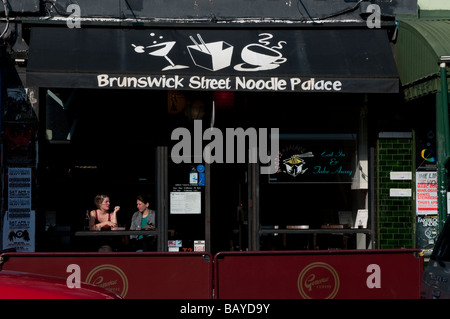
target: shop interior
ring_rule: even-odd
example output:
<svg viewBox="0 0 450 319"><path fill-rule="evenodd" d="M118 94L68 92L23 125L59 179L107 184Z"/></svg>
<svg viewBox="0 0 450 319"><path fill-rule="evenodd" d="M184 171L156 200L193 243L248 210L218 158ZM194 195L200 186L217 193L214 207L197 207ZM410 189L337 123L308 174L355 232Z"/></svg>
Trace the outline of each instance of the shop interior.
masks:
<svg viewBox="0 0 450 319"><path fill-rule="evenodd" d="M227 128L279 128L280 136L319 134L330 137L336 134L355 136L355 152L358 147L358 135L361 130L361 116L366 97L358 94L340 94L241 92L181 92L142 90L46 89L40 88L40 133L37 196L37 251L62 251L87 250L85 241L82 246L72 233L83 228L85 212L92 209L95 195L105 193L110 196L111 204L121 206L118 216L120 226L129 228L132 214L136 211L136 195L143 193L153 195L153 210L158 208L156 147L167 146L169 151L177 141L171 140L171 134L176 128L185 127L193 133L194 120L201 120L203 130L213 126L223 131ZM250 180L249 163L226 163L207 164L209 181L202 191L202 196L209 196L207 201L202 197L200 213L190 214L172 214L168 207L168 240L182 240L184 248L192 250L194 240L205 240L206 232L210 232L212 252L250 249L249 221L257 199L260 227L284 227L288 225L307 225L311 228L339 224L339 212L348 211L354 218L358 209L367 208L367 189L352 187L352 182L329 181L297 183L271 183L267 175L259 175L257 186ZM309 244L310 236L301 240L297 235L279 236L272 234L260 237L260 250L304 249L355 248L353 237L343 244L342 236L332 236L313 247ZM168 158L168 195L176 184L189 184L188 175L194 165L176 164ZM209 205L210 229L205 228L205 205ZM197 100L202 102L200 109L193 106ZM256 186L258 197L252 198Z"/></svg>

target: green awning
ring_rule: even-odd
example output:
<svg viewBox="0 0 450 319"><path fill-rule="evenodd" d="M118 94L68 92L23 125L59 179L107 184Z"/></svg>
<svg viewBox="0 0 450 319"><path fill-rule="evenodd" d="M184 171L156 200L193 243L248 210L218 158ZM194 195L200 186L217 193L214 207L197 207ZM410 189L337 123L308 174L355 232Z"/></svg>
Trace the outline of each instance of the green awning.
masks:
<svg viewBox="0 0 450 319"><path fill-rule="evenodd" d="M441 56L450 56L450 20L399 20L398 37L394 49L394 54L399 74L402 87L405 95L405 99L408 100L435 93L441 90L440 88L439 67L438 61Z"/></svg>

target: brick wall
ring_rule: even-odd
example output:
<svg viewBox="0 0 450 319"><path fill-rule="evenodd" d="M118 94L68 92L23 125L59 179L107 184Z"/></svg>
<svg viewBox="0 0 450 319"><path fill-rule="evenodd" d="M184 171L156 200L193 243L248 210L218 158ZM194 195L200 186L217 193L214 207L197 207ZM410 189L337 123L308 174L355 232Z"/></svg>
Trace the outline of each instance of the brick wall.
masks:
<svg viewBox="0 0 450 319"><path fill-rule="evenodd" d="M377 240L377 248L384 249L407 248L415 248L415 203L413 197L404 197L390 196L390 189L411 189L411 193L414 193L414 181L415 153L413 137L410 132L411 138L398 138L399 134L392 133L389 138L379 138L377 142L377 152L376 156L377 160L376 192ZM412 172L412 180L391 180L390 176L390 172Z"/></svg>

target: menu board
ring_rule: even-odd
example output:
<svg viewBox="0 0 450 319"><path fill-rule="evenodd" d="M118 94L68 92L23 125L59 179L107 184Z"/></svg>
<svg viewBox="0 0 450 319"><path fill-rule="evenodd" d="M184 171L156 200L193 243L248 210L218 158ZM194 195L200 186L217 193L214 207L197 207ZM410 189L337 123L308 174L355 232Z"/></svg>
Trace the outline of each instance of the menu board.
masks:
<svg viewBox="0 0 450 319"><path fill-rule="evenodd" d="M201 214L201 191L175 191L177 192L172 191L170 194L170 214Z"/></svg>
<svg viewBox="0 0 450 319"><path fill-rule="evenodd" d="M337 136L329 135L311 136L308 140L308 135L301 139L280 139L279 156L273 161L279 165L276 173L269 175L269 183L352 183L359 174L355 174L357 169L356 162L356 135L350 134L344 136L336 135Z"/></svg>

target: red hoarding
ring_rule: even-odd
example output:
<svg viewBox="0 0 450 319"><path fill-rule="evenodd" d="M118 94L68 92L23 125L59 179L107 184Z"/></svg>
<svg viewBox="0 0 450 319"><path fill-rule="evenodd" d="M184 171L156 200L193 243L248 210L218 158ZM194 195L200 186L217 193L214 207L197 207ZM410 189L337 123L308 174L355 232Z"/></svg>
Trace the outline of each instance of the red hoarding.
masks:
<svg viewBox="0 0 450 319"><path fill-rule="evenodd" d="M123 298L144 299L212 299L212 256L207 253L198 253L192 252L190 253L27 253L8 253L1 256L6 260L1 269L27 272L67 278L68 285L75 285L75 280L79 274L80 281L100 286L114 292Z"/></svg>
<svg viewBox="0 0 450 319"><path fill-rule="evenodd" d="M2 269L28 272L67 278L68 285L74 285L74 279L103 287L125 298L166 299L213 299L213 286L215 299L319 299L331 298L340 299L414 299L420 297L420 287L423 270L423 257L419 256L420 250L404 249L400 250L349 250L315 251L221 252L214 257L214 264L210 254L197 252L185 253L4 253Z"/></svg>
<svg viewBox="0 0 450 319"><path fill-rule="evenodd" d="M340 299L403 298L420 298L420 286L423 269L423 257L418 256L418 250L406 250L368 250L332 251L264 252L220 253L216 255L214 264L216 283L215 289L216 298L223 299L233 298L238 299L319 299L330 298Z"/></svg>

